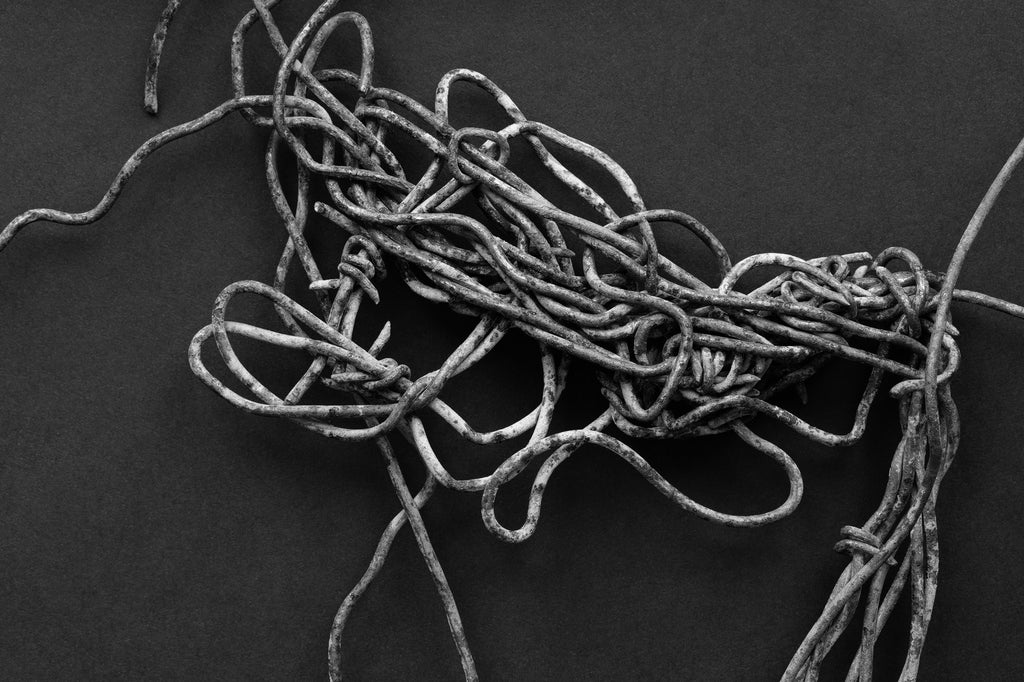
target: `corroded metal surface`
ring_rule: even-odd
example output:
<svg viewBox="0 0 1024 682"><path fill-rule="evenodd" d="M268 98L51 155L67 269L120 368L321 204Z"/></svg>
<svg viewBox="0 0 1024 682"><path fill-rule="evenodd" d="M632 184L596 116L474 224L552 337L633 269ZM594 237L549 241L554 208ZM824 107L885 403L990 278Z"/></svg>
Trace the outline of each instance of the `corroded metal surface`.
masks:
<svg viewBox="0 0 1024 682"><path fill-rule="evenodd" d="M756 416L778 420L813 441L837 447L859 440L884 376L894 374L903 436L893 456L886 491L876 512L862 524L843 527L836 548L851 559L781 678L812 681L839 636L858 619L862 642L849 669L849 679L870 680L875 642L902 594L910 593L910 639L901 679L915 679L937 589L938 551L935 500L959 442L959 423L949 384L960 358L949 306L958 299L1024 317L1021 307L954 287L965 257L989 209L1024 152L1024 142L1013 152L977 211L944 273L928 270L910 250L894 247L877 254L838 254L807 260L780 253L759 254L734 263L716 236L696 219L678 210L648 209L629 175L603 151L526 116L499 86L475 70L455 69L441 78L431 107L373 82L374 53L370 27L360 14L336 11L337 0L324 1L290 42L280 34L270 10L276 2L255 0L232 37L233 97L207 114L152 137L130 157L96 208L79 214L38 208L15 217L0 234L0 250L26 225L41 220L78 226L102 218L145 156L238 110L251 124L269 130L265 164L268 187L288 236L272 284L244 280L228 286L215 300L211 323L194 335L188 360L197 377L233 405L255 414L283 417L332 439L375 441L403 510L387 526L365 573L338 610L329 642L329 675L340 680L342 635L349 614L383 565L396 534L408 523L439 593L467 680L478 677L456 603L419 512L438 486L481 495L481 515L488 530L509 543L527 540L537 528L545 487L558 466L587 443L616 454L673 503L711 522L752 528L784 518L798 506L804 488L800 471L788 454L752 431ZM730 432L779 465L789 480L789 495L777 508L748 516L725 513L700 504L673 486L615 432L632 437L667 439ZM405 364L384 356L390 324L365 348L352 337L363 299L380 300L376 285L388 268L422 298L478 319L475 328L437 369L415 378ZM441 397L449 380L478 363L513 329L536 341L544 380L536 408L514 423L495 431L478 432ZM872 367L849 432L831 434L772 402L782 390L797 389L831 357ZM422 416L431 411L470 443L485 445L523 437L525 444L486 477L455 479L435 453ZM231 342L237 335L309 354L309 365L286 394L273 393L237 356ZM553 432L551 422L572 361L589 364L599 380L607 408L582 428ZM699 239L717 264L717 281L705 282L659 253L652 225L685 228ZM490 95L509 118L503 129L455 128L448 118L454 84L471 83ZM272 95L246 94L243 48L246 34L260 24L281 58ZM303 233L315 212L348 235L336 272L322 273ZM500 489L537 461L524 524L511 529L495 516L495 501ZM318 57L331 36L346 24L358 30L363 58L358 72L320 66ZM238 295L262 297L275 306L283 327L277 331L230 319L228 307ZM393 436L412 443L428 475L421 491L410 490L391 450ZM156 81L161 48L179 0L169 1L153 39L145 90L146 110L156 112ZM413 178L388 142L397 137L426 151L432 160ZM284 293L285 278L299 267L319 303L310 311ZM615 196L605 196L570 170L559 158L586 164L615 183ZM289 201L279 174L280 149L288 149L296 163L295 201ZM245 387L235 391L204 363L202 349L212 342L226 371ZM558 186L572 191L588 208L577 213L561 208L541 190ZM517 155L534 155L546 173L529 179L510 169ZM741 278L763 267L782 272L748 292L738 289ZM337 401L316 404L306 397L317 384L334 389ZM326 202L311 199L317 184L326 189ZM611 206L630 206L624 216Z"/></svg>

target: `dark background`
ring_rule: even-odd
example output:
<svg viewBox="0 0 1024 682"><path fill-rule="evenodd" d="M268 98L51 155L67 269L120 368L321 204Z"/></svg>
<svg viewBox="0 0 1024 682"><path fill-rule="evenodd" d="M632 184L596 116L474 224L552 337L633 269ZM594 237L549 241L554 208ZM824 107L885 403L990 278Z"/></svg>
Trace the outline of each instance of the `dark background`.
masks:
<svg viewBox="0 0 1024 682"><path fill-rule="evenodd" d="M365 569L380 530L398 507L372 446L328 441L282 421L250 417L207 391L186 367L185 350L221 288L238 279L270 280L284 237L262 182L263 134L234 117L163 150L149 160L106 219L86 228L31 225L0 258L0 677L7 679L324 679L329 622L344 595ZM437 80L451 67L472 67L497 80L529 116L603 148L632 173L649 206L681 208L711 226L737 259L766 250L813 256L904 245L941 271L979 199L1024 130L1024 14L1015 3L905 3L894 1L861 5L661 2L630 8L582 3L349 3L371 20L378 50L377 81L429 102ZM478 496L439 492L424 514L462 611L483 680L644 679L775 680L819 611L846 558L831 551L841 525L862 523L878 503L898 433L893 400L881 397L860 445L829 451L761 419L753 427L791 452L805 472L806 498L793 517L753 532L713 526L675 509L611 454L586 449L554 475L537 535L523 546L501 544L480 523ZM245 2L184 2L167 42L158 119L142 112L142 80L150 35L163 3L23 1L0 4L0 221L37 205L80 211L94 205L121 164L145 138L228 99L228 40ZM965 439L939 501L942 562L938 599L921 670L922 680L1024 679L1022 485L1024 322L960 306L964 364L954 383ZM384 571L350 621L344 664L353 679L448 679L460 674L438 601L408 531L402 532ZM730 437L639 445L666 476L701 501L735 512L769 509L786 495L782 476ZM505 424L531 408L540 382L531 344L513 337L474 376L454 386L452 399L481 428ZM1022 302L1024 176L1010 182L968 261L962 285ZM470 322L415 299L390 283L380 311L368 310L363 334L390 317L396 331L390 354L421 372L432 369ZM847 430L865 370L840 364L812 380L806 418L824 427ZM443 457L462 476L489 472L508 450L488 452L439 434ZM562 407L562 428L581 425L599 409L592 378L578 370ZM907 634L906 605L894 615L878 651L879 679L896 679ZM251 91L266 90L275 60L263 35L250 41ZM687 266L706 259L688 239L662 231L662 249ZM495 121L483 98L466 94L456 125ZM292 0L276 11L289 38L315 5ZM524 487L504 495L501 519L521 519ZM839 678L854 640L841 646L825 679ZM334 44L320 63L344 63L352 48ZM286 381L293 366L286 360L269 368L271 383ZM252 305L251 316L270 321L270 311ZM410 477L421 476L405 452Z"/></svg>

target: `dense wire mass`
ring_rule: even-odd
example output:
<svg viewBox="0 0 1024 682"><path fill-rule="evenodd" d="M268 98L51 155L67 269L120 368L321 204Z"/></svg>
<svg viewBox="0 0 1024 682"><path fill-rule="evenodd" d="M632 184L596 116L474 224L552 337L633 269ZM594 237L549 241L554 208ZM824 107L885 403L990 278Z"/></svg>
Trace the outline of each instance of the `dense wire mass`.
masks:
<svg viewBox="0 0 1024 682"><path fill-rule="evenodd" d="M437 588L467 680L478 676L453 595L419 513L438 486L481 494L481 515L488 530L505 541L522 542L536 531L546 484L560 464L585 444L601 447L619 456L673 503L711 522L751 528L781 519L797 508L804 488L799 469L788 454L750 429L757 415L774 418L815 442L836 446L858 441L885 375L895 375L902 433L882 501L870 519L842 529L836 548L851 559L784 673L783 680L814 680L838 637L859 618L861 639L847 679L870 680L875 642L903 593L911 595L910 640L900 680L915 680L936 594L938 563L936 495L958 447L959 421L948 383L961 360L948 308L954 298L1024 317L1024 308L954 286L965 256L995 198L1024 152L1018 145L982 202L945 273L930 271L906 248L803 259L780 253L761 253L734 263L711 230L677 209L648 209L628 173L601 150L526 116L499 86L475 70L455 69L441 78L431 107L373 82L374 51L369 24L358 13L336 12L337 0L324 2L289 43L270 14L276 1L255 0L232 35L233 97L212 111L151 138L130 157L97 207L81 214L38 208L15 217L0 234L0 250L26 225L42 220L71 225L89 224L105 214L140 163L156 149L236 112L270 133L264 160L269 191L288 235L272 284L244 280L230 285L215 299L211 323L197 332L187 353L195 375L232 404L254 414L283 417L329 438L376 442L403 509L384 531L368 569L338 610L329 641L329 677L341 680L342 634L353 608L381 568L398 531L408 522ZM730 431L779 465L789 480L789 495L777 508L749 516L720 512L687 497L617 436L675 439ZM389 268L419 296L477 319L477 324L439 368L415 378L407 365L384 355L390 324L366 347L353 334L364 298L379 302L377 284ZM442 398L448 381L478 363L513 329L536 341L544 383L534 410L500 430L479 432ZM797 388L832 357L872 367L848 433L831 433L811 425L772 401L783 390ZM525 444L487 476L461 480L450 474L432 446L423 416L430 411L468 441L482 446L525 436ZM274 393L240 360L231 343L237 335L309 355L309 365L286 394ZM597 375L607 408L581 429L552 431L553 413L566 384L569 361L589 364ZM244 59L245 36L261 24L281 59L272 95L246 94ZM509 121L501 130L454 126L449 118L454 85L470 83L492 97ZM653 229L685 229L697 237L716 265L716 280L707 282L660 254ZM304 234L315 212L347 236L336 272L322 273ZM495 516L495 501L502 487L536 463L524 523L511 528ZM328 41L347 25L362 43L359 70L322 67L318 59ZM230 319L228 307L238 295L259 296L273 304L282 324L277 330ZM170 0L155 31L147 73L145 107L155 114L159 53L180 0ZM428 475L419 492L410 490L391 450L396 435L412 443ZM317 300L311 310L285 294L285 279L300 268ZM564 209L540 190L556 186L578 197L587 210ZM615 187L614 196L601 193L568 167L582 165ZM417 148L430 159L424 170L411 176L399 150ZM512 170L516 157L532 154L545 173L529 178ZM286 193L280 173L283 149L295 163L295 188ZM202 349L212 341L224 366L214 371L204 362ZM335 401L315 404L308 396L317 385L334 389ZM739 281L759 269L768 281L742 292ZM245 388L234 389L217 375L225 370ZM321 185L328 200L312 199Z"/></svg>

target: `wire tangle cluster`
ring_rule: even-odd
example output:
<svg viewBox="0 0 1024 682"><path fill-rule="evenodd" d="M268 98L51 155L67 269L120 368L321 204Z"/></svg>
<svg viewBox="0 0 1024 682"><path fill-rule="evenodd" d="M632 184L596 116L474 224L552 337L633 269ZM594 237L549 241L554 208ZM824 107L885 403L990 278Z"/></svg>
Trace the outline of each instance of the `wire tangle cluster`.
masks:
<svg viewBox="0 0 1024 682"><path fill-rule="evenodd" d="M886 375L893 375L902 431L881 505L864 524L842 528L836 550L849 554L849 562L781 679L814 680L831 648L859 613L861 640L847 679L870 680L875 642L903 592L911 593L910 638L901 680L915 680L935 597L938 563L935 496L959 444L959 422L948 384L960 361L949 305L956 298L1020 315L1018 306L953 287L960 265L988 207L984 203L945 275L930 271L906 248L805 259L773 252L733 261L712 231L683 211L648 208L628 174L605 152L526 116L497 84L478 72L455 68L439 81L431 107L373 81L374 53L370 27L360 14L336 11L337 0L324 2L289 43L270 14L275 1L256 0L232 35L232 98L206 115L154 136L130 158L98 206L83 214L36 208L14 219L0 234L1 250L23 226L41 219L70 225L90 223L106 213L137 166L154 150L236 112L270 133L264 161L269 191L288 235L271 284L246 280L227 286L215 300L211 323L196 333L187 354L195 375L232 404L254 414L282 417L330 438L377 443L402 506L383 534L369 567L340 607L329 639L330 679L341 679L342 633L352 609L379 571L399 530L408 522L439 592L467 680L478 676L451 588L433 549L419 511L438 486L480 494L485 527L504 541L523 542L537 529L546 484L559 465L585 444L615 453L671 502L709 521L748 528L780 520L799 505L803 488L800 471L788 453L750 430L756 416L774 418L815 442L838 447L858 440ZM775 509L745 516L711 509L686 495L658 473L643 456L613 434L663 439L731 432L779 465L789 481L789 496ZM354 341L354 332L363 301L380 302L377 285L389 270L421 297L477 319L475 327L438 368L420 376L384 353L392 328L387 323L367 348ZM516 422L492 431L476 431L442 396L450 380L480 362L514 329L536 341L544 383L535 408ZM772 402L783 389L802 389L803 382L833 357L872 367L849 432L831 434ZM423 418L430 411L467 441L480 446L524 437L523 446L490 473L470 480L453 477L433 448ZM309 365L286 394L272 392L240 359L231 342L239 336L308 354ZM588 424L569 431L552 431L553 414L566 383L570 360L594 367L607 407ZM246 94L244 48L249 31L260 24L280 57L272 95ZM458 127L450 118L454 87L462 82L490 95L508 120L501 129ZM716 266L716 281L706 282L660 253L654 227L694 234ZM348 235L336 271L322 272L304 233L315 212ZM530 467L533 477L523 524L510 528L494 514L498 492ZM240 295L260 296L274 306L283 327L271 329L230 319L228 307ZM358 70L322 67L318 61L329 39L358 35L362 57ZM410 491L389 441L397 434L413 445L428 475L420 491ZM159 53L179 2L172 0L160 20L147 73L146 108L155 113ZM285 278L300 268L317 300L311 310L285 294ZM212 341L226 370L246 388L235 390L208 367L202 350ZM281 177L282 149L295 164L295 187L286 191ZM430 161L412 176L401 156L413 147ZM307 397L316 385L335 389L338 400L320 405ZM759 269L773 277L746 292L739 288L741 278ZM989 206L1022 152L1018 147L985 200ZM531 179L512 169L526 155L545 170ZM587 209L562 209L550 195L561 192ZM319 183L330 200L312 199Z"/></svg>

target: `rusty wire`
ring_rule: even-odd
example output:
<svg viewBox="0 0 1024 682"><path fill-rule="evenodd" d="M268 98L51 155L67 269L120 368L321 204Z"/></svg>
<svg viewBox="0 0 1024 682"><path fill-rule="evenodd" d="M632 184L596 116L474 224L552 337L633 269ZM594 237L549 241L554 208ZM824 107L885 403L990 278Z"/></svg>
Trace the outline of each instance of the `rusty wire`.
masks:
<svg viewBox="0 0 1024 682"><path fill-rule="evenodd" d="M0 233L1 251L22 227L38 220L78 226L102 218L145 157L168 142L197 131L236 111L269 133L264 166L271 195L288 235L272 284L244 280L227 286L215 300L211 323L196 333L187 353L193 372L214 391L244 411L285 418L330 438L376 442L402 508L384 531L368 569L340 606L329 639L329 677L341 680L342 633L352 609L379 571L399 530L408 523L438 590L467 680L478 676L455 600L419 512L438 486L481 494L481 515L488 530L503 540L519 543L535 533L546 486L556 468L586 443L617 454L673 503L709 521L751 528L781 519L797 508L804 490L800 470L785 451L752 432L750 424L759 415L775 419L815 442L837 447L858 441L885 375L895 375L902 433L881 504L865 523L843 527L836 549L851 556L819 616L783 673L782 680L815 680L828 652L861 612L861 643L849 668L848 680L870 680L875 643L902 594L910 591L910 639L900 680L915 680L936 594L938 561L936 495L958 447L959 422L949 383L961 359L949 311L952 299L973 302L1024 318L1022 307L954 286L966 254L993 202L1024 153L1024 141L1014 150L968 226L945 273L932 272L904 247L808 259L773 252L733 262L714 234L693 217L676 210L648 209L628 174L604 152L525 115L493 81L468 68L449 71L439 82L432 108L373 82L374 51L369 24L357 13L335 11L337 0L324 1L290 42L284 40L270 12L277 0L255 1L232 35L232 98L205 115L152 137L129 158L96 208L78 214L40 208L18 215ZM789 480L789 495L777 508L740 516L711 509L683 494L612 431L632 437L665 439L731 432L779 465ZM415 378L407 365L382 355L391 333L387 323L368 348L352 337L363 299L380 300L376 286L388 267L421 297L478 319L476 326L437 369ZM537 341L544 384L535 409L503 429L479 432L441 398L448 381L480 361L513 329ZM832 434L771 402L784 389L798 387L832 357L872 367L849 431ZM487 476L455 479L436 455L422 417L431 411L469 442L482 445L526 437L525 444ZM231 344L236 335L309 354L309 366L284 396L271 391L242 363ZM552 433L552 418L572 360L588 362L597 374L608 407L582 428ZM653 225L673 225L696 235L717 264L717 282L705 282L659 253ZM451 90L458 82L473 84L491 96L509 118L501 130L454 127L449 118ZM260 23L281 59L272 95L246 94L243 50L247 33ZM348 235L336 273L322 273L303 234L315 212ZM536 462L524 523L511 529L496 517L494 503L501 488ZM347 24L359 32L362 60L358 71L318 66L319 54L336 31ZM239 294L261 297L274 304L284 330L274 330L229 319L228 307ZM157 111L156 82L161 49L179 0L170 0L154 35L145 89L146 110ZM427 473L421 490L410 490L392 452L391 438L400 435L413 445ZM419 177L410 177L388 142L395 135L429 152L432 160ZM617 196L605 197L565 166L558 155L582 162L614 181ZM286 276L300 267L319 303L312 311L283 293ZM560 208L537 188L566 187L590 207L585 216ZM248 390L233 390L207 367L200 351L212 339L226 370ZM523 153L535 155L548 174L529 181L511 170L510 159ZM282 147L296 159L295 201L289 201L278 173ZM783 272L748 292L737 289L740 279L761 267ZM316 405L305 398L316 384L335 389L338 401ZM314 183L323 183L330 201L312 201ZM484 219L473 218L464 208L474 202ZM630 212L622 216L611 207L626 202Z"/></svg>

